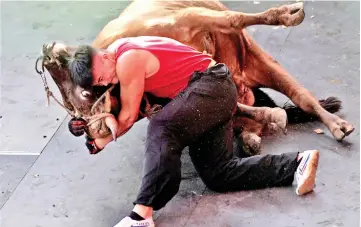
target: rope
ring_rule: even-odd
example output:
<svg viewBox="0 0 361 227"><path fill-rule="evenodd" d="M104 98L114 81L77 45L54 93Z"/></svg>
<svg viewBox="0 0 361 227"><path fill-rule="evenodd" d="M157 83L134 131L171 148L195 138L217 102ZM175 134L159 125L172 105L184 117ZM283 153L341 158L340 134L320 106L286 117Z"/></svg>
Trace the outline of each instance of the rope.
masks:
<svg viewBox="0 0 361 227"><path fill-rule="evenodd" d="M103 93L93 105L91 109L91 114L95 113L94 112L95 107L99 104L101 100L105 97L106 93L109 93L114 89L115 85L114 83L110 88L107 89L107 91Z"/></svg>
<svg viewBox="0 0 361 227"><path fill-rule="evenodd" d="M44 59L44 58L45 57L41 56L37 58L35 65L35 69L36 71L40 76L43 82L44 88L46 93L47 101L47 105L45 106L49 107L50 105L50 97L52 97L58 105L59 105L65 110L72 116L75 116L74 112L65 107L53 94L50 90L50 89L47 82L45 74ZM41 70L38 70L38 63L41 58L41 61L42 59Z"/></svg>

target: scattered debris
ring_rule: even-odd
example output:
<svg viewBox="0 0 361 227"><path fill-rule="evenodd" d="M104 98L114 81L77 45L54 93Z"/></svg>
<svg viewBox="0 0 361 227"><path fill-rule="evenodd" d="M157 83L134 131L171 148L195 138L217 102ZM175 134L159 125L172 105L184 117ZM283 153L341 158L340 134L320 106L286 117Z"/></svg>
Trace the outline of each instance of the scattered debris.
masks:
<svg viewBox="0 0 361 227"><path fill-rule="evenodd" d="M314 132L318 134L324 134L324 131L321 129L315 129Z"/></svg>
<svg viewBox="0 0 361 227"><path fill-rule="evenodd" d="M253 1L254 4L260 4L260 2L258 1Z"/></svg>
<svg viewBox="0 0 361 227"><path fill-rule="evenodd" d="M39 176L39 174L35 174L34 177L38 178Z"/></svg>
<svg viewBox="0 0 361 227"><path fill-rule="evenodd" d="M283 25L282 26L283 29L289 28L287 26Z"/></svg>
<svg viewBox="0 0 361 227"><path fill-rule="evenodd" d="M340 84L342 82L340 80L334 79L330 81L331 83L336 84Z"/></svg>
<svg viewBox="0 0 361 227"><path fill-rule="evenodd" d="M313 15L309 17L311 18L312 19L316 16Z"/></svg>

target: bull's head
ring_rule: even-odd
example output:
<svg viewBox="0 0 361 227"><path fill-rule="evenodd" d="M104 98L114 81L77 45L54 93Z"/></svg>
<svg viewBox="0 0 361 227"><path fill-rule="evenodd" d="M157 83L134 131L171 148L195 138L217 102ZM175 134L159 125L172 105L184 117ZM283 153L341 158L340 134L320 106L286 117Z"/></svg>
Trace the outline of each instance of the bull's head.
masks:
<svg viewBox="0 0 361 227"><path fill-rule="evenodd" d="M115 118L119 112L120 109L119 102L112 94L112 92L119 89L119 85L110 87L95 87L86 89L79 86L72 82L69 71L66 66L67 60L72 54L75 48L66 46L59 43L54 43L50 44L44 44L42 50L42 56L37 60L41 60L43 68L45 68L50 74L55 83L59 89L63 102L63 106L71 116L82 118L89 122L86 132L90 137L97 138L106 137L111 133L115 135L117 126ZM45 80L45 86L47 90L47 95L50 96L52 95L48 88ZM44 70L41 71L37 70L40 74L41 72L44 80Z"/></svg>
<svg viewBox="0 0 361 227"><path fill-rule="evenodd" d="M119 84L105 87L99 86L85 89L72 82L69 71L67 67L67 59L72 56L76 48L53 42L52 44L44 44L42 50L42 56L38 58L36 65L36 70L42 77L48 98L52 96L71 116L75 117L82 118L88 122L86 133L93 138L101 138L113 133L113 138L116 139L116 132L117 126L116 117L120 110L120 88ZM165 104L170 100L164 99L159 99L148 94L144 98L141 104L140 113L138 120L144 117L149 117L159 110L160 104ZM56 99L49 90L44 73L44 68L48 71L60 91L63 100L63 104L56 100ZM41 60L42 70L37 69L39 60Z"/></svg>

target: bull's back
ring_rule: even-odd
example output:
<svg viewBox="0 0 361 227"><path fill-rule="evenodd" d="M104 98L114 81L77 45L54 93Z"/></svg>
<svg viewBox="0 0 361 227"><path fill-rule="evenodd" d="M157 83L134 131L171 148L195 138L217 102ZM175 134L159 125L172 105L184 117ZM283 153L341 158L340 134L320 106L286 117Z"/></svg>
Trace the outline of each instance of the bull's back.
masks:
<svg viewBox="0 0 361 227"><path fill-rule="evenodd" d="M156 27L146 26L148 22L157 23L157 20L161 21L171 17L179 10L191 7L201 7L214 10L228 10L225 6L218 1L213 0L201 1L186 1L142 0L135 0L124 10L120 14L118 18L108 23L94 41L93 46L100 48L106 48L118 38L135 36L150 35L163 36L175 39L200 51L207 51L216 61L226 63L233 74L239 74L240 68L239 63L240 57L240 43L239 34L226 34L219 32L213 32L203 31L185 40L176 35L178 28L175 26L170 29L160 31Z"/></svg>
<svg viewBox="0 0 361 227"><path fill-rule="evenodd" d="M154 35L165 36L176 39L180 41L185 41L177 39L180 37L170 37L175 31L169 31L164 34L158 34L156 29L147 26L148 22L156 23L157 20L161 20L169 18L179 10L191 7L201 7L214 10L228 10L223 4L218 1L213 0L209 1L174 1L152 0L135 0L130 4L120 13L119 17L109 22L102 30L93 42L93 46L97 48L106 48L118 38L125 37L147 35Z"/></svg>
<svg viewBox="0 0 361 227"><path fill-rule="evenodd" d="M134 0L119 16L127 16L138 15L154 17L161 16L167 16L174 11L186 8L193 7L201 7L214 10L227 10L227 8L220 2L216 0L198 1L200 0L192 1L189 0L185 1L178 1L169 0L165 1L161 0Z"/></svg>

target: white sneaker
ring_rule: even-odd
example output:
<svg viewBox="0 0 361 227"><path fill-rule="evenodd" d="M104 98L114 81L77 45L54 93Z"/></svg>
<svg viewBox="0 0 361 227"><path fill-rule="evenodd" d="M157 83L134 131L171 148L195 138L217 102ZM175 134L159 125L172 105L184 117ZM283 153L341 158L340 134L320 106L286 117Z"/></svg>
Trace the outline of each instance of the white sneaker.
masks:
<svg viewBox="0 0 361 227"><path fill-rule="evenodd" d="M319 158L319 151L317 150L308 150L303 152L303 156L301 162L298 167L296 171L295 176L297 184L296 193L298 195L303 195L313 190L315 186L315 182L316 174L318 166Z"/></svg>
<svg viewBox="0 0 361 227"><path fill-rule="evenodd" d="M146 220L138 221L134 220L127 216L128 217L123 218L119 223L114 226L115 227L155 227L154 223L152 218L144 219Z"/></svg>

